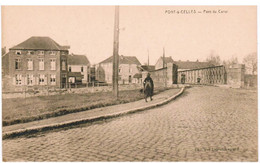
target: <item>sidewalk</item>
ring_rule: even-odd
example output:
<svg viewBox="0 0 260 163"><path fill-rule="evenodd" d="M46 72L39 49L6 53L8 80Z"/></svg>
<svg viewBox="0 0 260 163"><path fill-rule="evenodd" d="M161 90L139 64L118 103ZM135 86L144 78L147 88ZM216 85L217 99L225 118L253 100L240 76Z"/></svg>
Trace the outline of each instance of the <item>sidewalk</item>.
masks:
<svg viewBox="0 0 260 163"><path fill-rule="evenodd" d="M178 96L184 91L184 86L183 88L167 90L157 95L153 96L153 101L148 100L148 102L145 102L145 99L129 103L99 108L94 109L65 115L51 118L42 120L25 123L18 124L2 127L2 133L3 139L12 136L19 135L27 133L36 132L45 130L49 130L57 128L65 127L70 125L74 125L98 120L111 118L135 112L140 111L158 106L165 104L174 99Z"/></svg>

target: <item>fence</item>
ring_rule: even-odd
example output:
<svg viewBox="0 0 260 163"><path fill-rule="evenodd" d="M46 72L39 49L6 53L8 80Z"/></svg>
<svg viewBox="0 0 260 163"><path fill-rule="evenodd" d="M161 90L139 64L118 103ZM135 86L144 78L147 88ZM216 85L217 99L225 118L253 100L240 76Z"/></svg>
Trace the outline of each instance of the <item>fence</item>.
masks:
<svg viewBox="0 0 260 163"><path fill-rule="evenodd" d="M225 66L214 66L216 67L211 67L196 69L179 71L178 74L178 83L184 83L193 84L197 83L204 84L227 84L227 72L225 68Z"/></svg>

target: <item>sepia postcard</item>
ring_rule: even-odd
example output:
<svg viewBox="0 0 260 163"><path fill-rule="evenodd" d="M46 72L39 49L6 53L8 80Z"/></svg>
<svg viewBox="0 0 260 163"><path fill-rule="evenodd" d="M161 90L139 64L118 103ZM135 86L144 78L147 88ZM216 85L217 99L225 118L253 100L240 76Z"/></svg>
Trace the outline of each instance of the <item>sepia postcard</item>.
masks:
<svg viewBox="0 0 260 163"><path fill-rule="evenodd" d="M208 161L213 162L258 162L258 155L257 46L257 6L25 6L1 6L2 34L1 50L2 54L2 162L92 162L96 161L111 162L178 162Z"/></svg>

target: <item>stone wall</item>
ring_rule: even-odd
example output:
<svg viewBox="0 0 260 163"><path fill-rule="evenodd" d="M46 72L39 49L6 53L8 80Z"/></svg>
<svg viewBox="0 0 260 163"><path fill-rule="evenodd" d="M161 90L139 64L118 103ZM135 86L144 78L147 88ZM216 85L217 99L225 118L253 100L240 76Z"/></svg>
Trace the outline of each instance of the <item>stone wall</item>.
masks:
<svg viewBox="0 0 260 163"><path fill-rule="evenodd" d="M152 80L153 78L154 86L156 87L160 87L165 86L163 87L171 86L173 84L177 84L177 72L178 68L175 64L171 63L169 63L168 62L167 67L152 71L149 72L151 75ZM143 82L146 77L148 72L146 71L142 72L142 80Z"/></svg>

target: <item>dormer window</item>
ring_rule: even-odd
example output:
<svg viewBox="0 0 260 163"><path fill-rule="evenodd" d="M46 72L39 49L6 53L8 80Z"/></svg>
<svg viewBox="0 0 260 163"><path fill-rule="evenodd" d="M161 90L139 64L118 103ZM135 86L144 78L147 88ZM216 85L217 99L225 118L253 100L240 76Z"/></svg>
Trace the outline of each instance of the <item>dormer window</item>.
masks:
<svg viewBox="0 0 260 163"><path fill-rule="evenodd" d="M16 51L16 55L21 55L21 51Z"/></svg>
<svg viewBox="0 0 260 163"><path fill-rule="evenodd" d="M35 53L32 51L28 51L27 54L29 55L33 55Z"/></svg>
<svg viewBox="0 0 260 163"><path fill-rule="evenodd" d="M55 51L50 51L49 54L51 55L55 55Z"/></svg>
<svg viewBox="0 0 260 163"><path fill-rule="evenodd" d="M44 51L39 51L39 55L44 55Z"/></svg>

